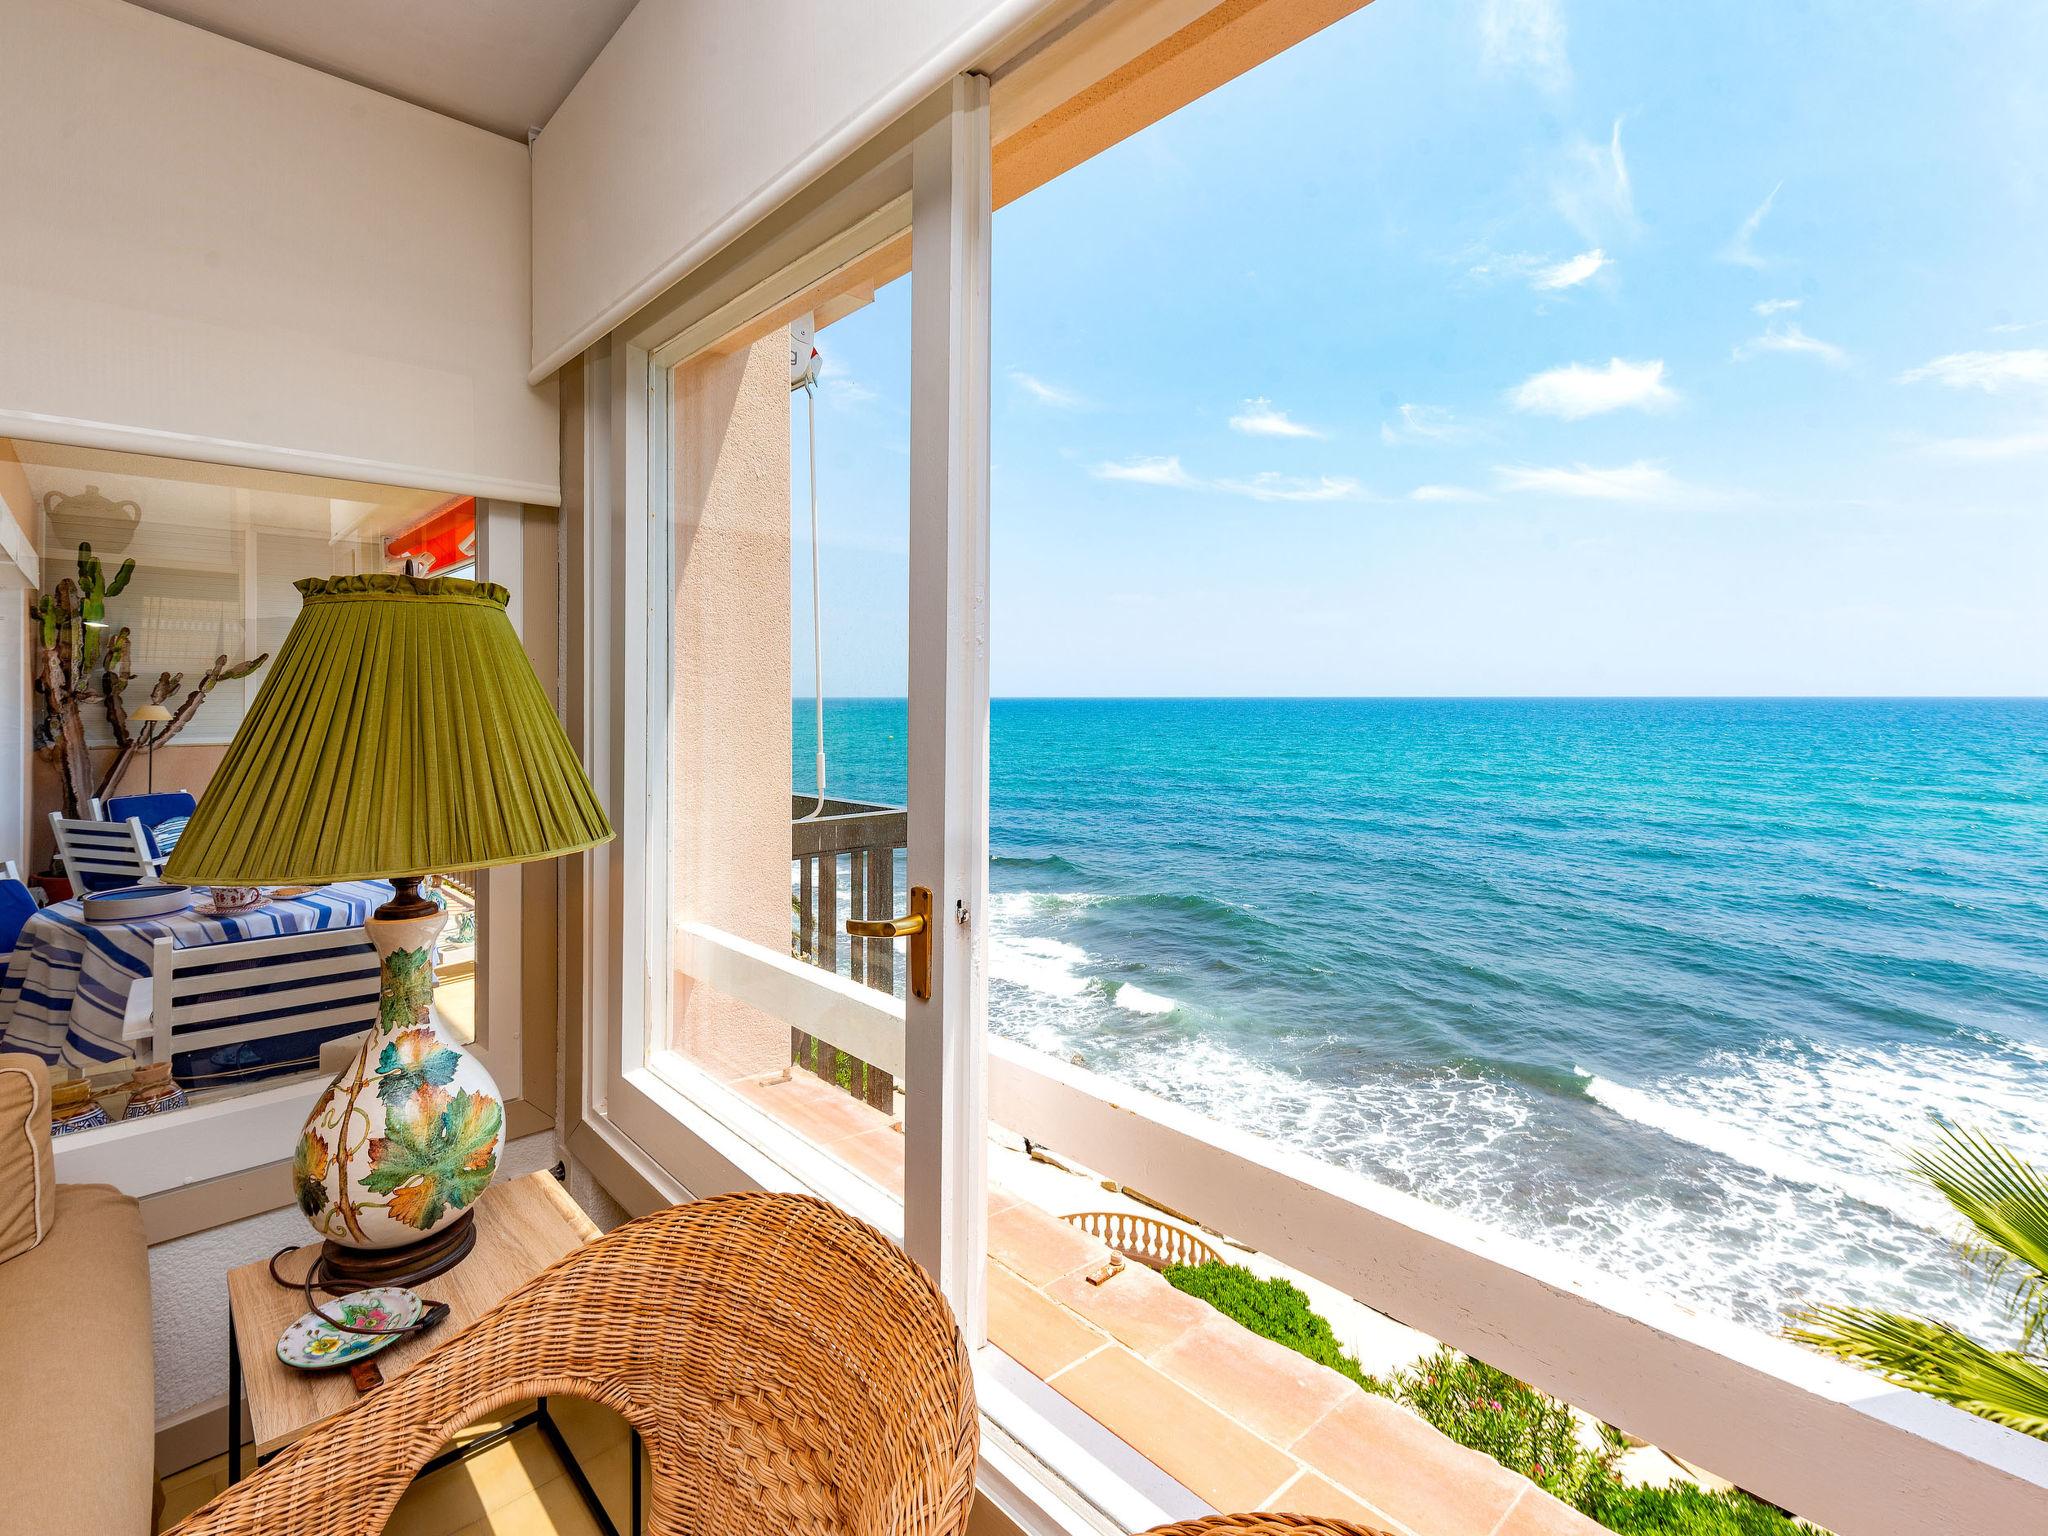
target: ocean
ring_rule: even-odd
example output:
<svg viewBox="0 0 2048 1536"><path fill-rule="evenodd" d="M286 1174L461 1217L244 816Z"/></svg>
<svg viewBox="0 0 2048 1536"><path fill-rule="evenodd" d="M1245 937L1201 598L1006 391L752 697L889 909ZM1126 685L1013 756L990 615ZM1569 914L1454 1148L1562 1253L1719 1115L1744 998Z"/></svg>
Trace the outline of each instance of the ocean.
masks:
<svg viewBox="0 0 2048 1536"><path fill-rule="evenodd" d="M2048 1163L2048 700L1037 700L997 700L992 709L991 1029L1704 1308L1770 1330L1798 1303L1823 1300L1910 1307L2008 1341L2013 1330L1951 1257L1948 1208L1901 1170L1938 1113L1991 1132ZM904 789L904 702L837 700L826 706L833 794L900 802ZM811 782L810 704L797 707L797 784Z"/></svg>

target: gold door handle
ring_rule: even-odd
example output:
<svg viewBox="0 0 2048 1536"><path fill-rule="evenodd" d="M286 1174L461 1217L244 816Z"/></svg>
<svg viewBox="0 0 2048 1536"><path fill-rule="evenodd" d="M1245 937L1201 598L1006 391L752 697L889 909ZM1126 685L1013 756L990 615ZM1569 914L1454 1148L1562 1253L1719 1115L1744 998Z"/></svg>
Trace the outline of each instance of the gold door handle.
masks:
<svg viewBox="0 0 2048 1536"><path fill-rule="evenodd" d="M873 940L909 939L910 991L921 1001L930 998L931 922L932 894L928 887L912 886L909 892L910 912L903 916L880 919L846 919L844 926L847 935Z"/></svg>

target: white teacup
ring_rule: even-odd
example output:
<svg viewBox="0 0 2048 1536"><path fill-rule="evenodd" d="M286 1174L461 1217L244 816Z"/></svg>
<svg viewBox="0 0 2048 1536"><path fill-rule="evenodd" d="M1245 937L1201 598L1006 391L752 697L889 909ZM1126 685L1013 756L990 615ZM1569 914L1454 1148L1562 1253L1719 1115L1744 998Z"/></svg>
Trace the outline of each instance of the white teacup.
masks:
<svg viewBox="0 0 2048 1536"><path fill-rule="evenodd" d="M212 905L217 913L233 913L259 906L264 901L264 889L259 886L214 886L210 888Z"/></svg>

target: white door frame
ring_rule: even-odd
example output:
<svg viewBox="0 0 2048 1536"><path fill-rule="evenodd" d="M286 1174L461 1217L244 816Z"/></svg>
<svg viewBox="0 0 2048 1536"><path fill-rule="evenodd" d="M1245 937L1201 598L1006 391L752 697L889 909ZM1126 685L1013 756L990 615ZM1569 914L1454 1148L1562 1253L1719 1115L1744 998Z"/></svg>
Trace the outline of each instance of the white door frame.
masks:
<svg viewBox="0 0 2048 1536"><path fill-rule="evenodd" d="M928 999L909 996L906 1007L905 1246L940 1282L973 1349L985 1340L987 927L989 778L988 739L991 143L987 78L955 77L945 117L918 137L913 151L912 308L909 558L909 882L933 891L932 983Z"/></svg>

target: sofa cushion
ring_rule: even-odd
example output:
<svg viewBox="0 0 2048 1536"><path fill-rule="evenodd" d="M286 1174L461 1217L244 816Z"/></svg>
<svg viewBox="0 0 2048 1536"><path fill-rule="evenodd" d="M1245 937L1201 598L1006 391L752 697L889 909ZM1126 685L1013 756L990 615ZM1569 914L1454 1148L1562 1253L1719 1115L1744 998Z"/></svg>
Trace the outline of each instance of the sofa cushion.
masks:
<svg viewBox="0 0 2048 1536"><path fill-rule="evenodd" d="M40 1244L48 1232L55 1215L55 1190L50 1125L50 1090L47 1066L38 1058L23 1054L0 1055L0 1264Z"/></svg>
<svg viewBox="0 0 2048 1536"><path fill-rule="evenodd" d="M148 1264L140 1208L134 1200L105 1185L62 1185L56 1191L54 1220L43 1243L0 1266L0 1453L5 1459L5 1498L0 1500L0 1536L144 1536L151 1530L154 1492L154 1383Z"/></svg>

